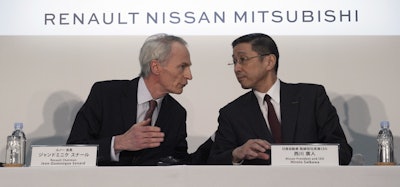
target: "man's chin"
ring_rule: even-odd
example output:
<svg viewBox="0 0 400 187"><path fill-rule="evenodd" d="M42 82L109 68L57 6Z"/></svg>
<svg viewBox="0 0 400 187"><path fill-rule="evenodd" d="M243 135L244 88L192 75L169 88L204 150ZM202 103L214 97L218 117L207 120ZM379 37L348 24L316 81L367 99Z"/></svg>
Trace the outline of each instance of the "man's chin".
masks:
<svg viewBox="0 0 400 187"><path fill-rule="evenodd" d="M248 85L244 84L244 83L239 81L240 84L243 89L248 89L251 87Z"/></svg>
<svg viewBox="0 0 400 187"><path fill-rule="evenodd" d="M245 85L241 84L241 87L244 89L250 89L250 87Z"/></svg>
<svg viewBox="0 0 400 187"><path fill-rule="evenodd" d="M248 87L249 86L245 84L246 82L242 79L238 79L238 81L242 88L247 89Z"/></svg>
<svg viewBox="0 0 400 187"><path fill-rule="evenodd" d="M179 94L183 93L183 88L181 89L179 89L171 91L170 93L175 94Z"/></svg>

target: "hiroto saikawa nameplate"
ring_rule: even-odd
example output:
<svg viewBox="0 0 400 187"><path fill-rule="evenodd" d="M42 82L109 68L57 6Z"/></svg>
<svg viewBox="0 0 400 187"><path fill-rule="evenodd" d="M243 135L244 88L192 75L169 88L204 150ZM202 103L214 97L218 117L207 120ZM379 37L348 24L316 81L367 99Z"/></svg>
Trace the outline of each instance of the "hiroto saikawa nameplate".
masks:
<svg viewBox="0 0 400 187"><path fill-rule="evenodd" d="M285 166L289 165L294 166L294 165L299 166L339 166L339 144L271 144L271 165L278 166Z"/></svg>
<svg viewBox="0 0 400 187"><path fill-rule="evenodd" d="M32 151L31 162L30 166L64 166L73 167L80 166L78 167L85 166L96 166L97 153L98 147L97 145L78 145L58 146L36 145L32 145Z"/></svg>

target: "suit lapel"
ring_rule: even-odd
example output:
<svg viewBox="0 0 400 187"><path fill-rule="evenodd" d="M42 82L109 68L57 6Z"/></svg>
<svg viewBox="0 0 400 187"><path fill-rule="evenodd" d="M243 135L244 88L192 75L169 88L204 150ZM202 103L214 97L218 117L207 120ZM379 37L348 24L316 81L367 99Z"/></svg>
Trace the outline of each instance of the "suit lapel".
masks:
<svg viewBox="0 0 400 187"><path fill-rule="evenodd" d="M267 124L264 118L259 105L256 97L254 93L255 92L250 92L245 102L245 107L243 111L246 113L244 116L250 116L247 120L252 128L254 132L258 138L264 139L270 142L273 142L272 134L270 132L267 126Z"/></svg>
<svg viewBox="0 0 400 187"><path fill-rule="evenodd" d="M155 125L165 129L167 129L168 128L164 128L163 125L167 125L170 124L166 122L171 115L170 112L173 112L171 111L170 102L169 94L165 95L162 101L161 107L156 121Z"/></svg>
<svg viewBox="0 0 400 187"><path fill-rule="evenodd" d="M300 99L299 97L295 95L295 90L290 89L291 87L287 83L281 82L281 89L280 93L281 101L280 107L281 105L281 116L282 134L282 138L283 142L293 142L294 138L295 131L297 124L299 105L300 107Z"/></svg>
<svg viewBox="0 0 400 187"><path fill-rule="evenodd" d="M125 129L129 129L132 125L136 123L137 109L137 94L138 82L139 78L134 78L136 79L131 80L127 86L123 96L121 99L121 108L122 114L124 121L124 127Z"/></svg>

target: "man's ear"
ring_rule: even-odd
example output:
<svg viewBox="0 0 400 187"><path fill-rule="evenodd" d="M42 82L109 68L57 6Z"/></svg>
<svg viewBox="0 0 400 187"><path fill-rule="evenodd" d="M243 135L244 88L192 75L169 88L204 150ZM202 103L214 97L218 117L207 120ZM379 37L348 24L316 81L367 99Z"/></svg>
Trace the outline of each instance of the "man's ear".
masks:
<svg viewBox="0 0 400 187"><path fill-rule="evenodd" d="M271 54L267 56L268 57L264 59L267 60L268 68L269 69L274 69L276 65L276 56L273 54Z"/></svg>
<svg viewBox="0 0 400 187"><path fill-rule="evenodd" d="M150 69L153 74L158 75L159 75L160 71L160 63L159 65L158 60L154 59L150 62Z"/></svg>

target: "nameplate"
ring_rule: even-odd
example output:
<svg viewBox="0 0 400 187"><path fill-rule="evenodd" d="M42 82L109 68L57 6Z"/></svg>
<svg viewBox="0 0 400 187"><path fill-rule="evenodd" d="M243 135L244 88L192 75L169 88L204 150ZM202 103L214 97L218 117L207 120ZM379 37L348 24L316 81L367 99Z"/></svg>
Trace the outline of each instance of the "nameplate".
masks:
<svg viewBox="0 0 400 187"><path fill-rule="evenodd" d="M30 166L44 166L48 167L57 166L77 167L88 166L96 166L97 155L98 145L86 145L58 146L32 145L32 149L31 162Z"/></svg>
<svg viewBox="0 0 400 187"><path fill-rule="evenodd" d="M272 144L271 147L271 165L278 166L289 166L287 165L294 166L339 166L339 149L338 144Z"/></svg>

